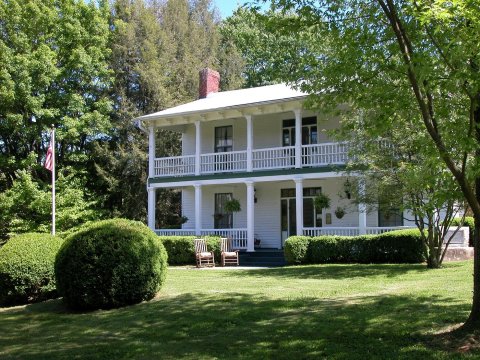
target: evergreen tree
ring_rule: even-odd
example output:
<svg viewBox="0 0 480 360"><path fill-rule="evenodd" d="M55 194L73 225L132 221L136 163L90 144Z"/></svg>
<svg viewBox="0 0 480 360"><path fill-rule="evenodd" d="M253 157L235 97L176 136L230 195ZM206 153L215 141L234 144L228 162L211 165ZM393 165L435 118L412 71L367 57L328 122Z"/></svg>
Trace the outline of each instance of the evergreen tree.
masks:
<svg viewBox="0 0 480 360"><path fill-rule="evenodd" d="M241 84L239 55L234 50L230 53L218 30L218 18L210 0L199 0L195 1L179 0L146 3L141 0L116 0L112 7L112 26L113 30L111 64L115 77L112 95L115 110L112 114L113 130L109 138L98 142L93 154L95 171L100 178L90 185L103 197L104 206L116 215L145 221L146 217L147 145L147 136L134 126L133 121L135 117L194 100L198 97L198 71L205 67L219 68L223 76L222 83L226 89ZM157 202L157 226L179 226L181 222L178 190L159 190ZM157 157L181 155L180 133L157 130Z"/></svg>

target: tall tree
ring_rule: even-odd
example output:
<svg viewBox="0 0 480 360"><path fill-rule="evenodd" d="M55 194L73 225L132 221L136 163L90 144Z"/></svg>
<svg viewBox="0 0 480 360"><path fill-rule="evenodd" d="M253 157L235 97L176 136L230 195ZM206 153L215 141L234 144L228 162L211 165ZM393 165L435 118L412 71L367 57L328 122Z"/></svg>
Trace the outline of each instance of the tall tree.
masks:
<svg viewBox="0 0 480 360"><path fill-rule="evenodd" d="M286 20L280 18L264 19L267 25L282 34L294 31L310 33L310 42L323 42L323 51L297 58L297 66L289 72L283 71L283 76L309 93L323 95L310 98L312 105L323 110L334 110L338 104L347 102L351 104L350 116L359 109L367 109L366 125L402 129L406 119L397 114L404 114L404 109L410 109L418 131L422 131L437 150L436 155L440 157L454 177L474 215L475 221L474 291L472 311L464 327L480 327L480 254L479 250L480 216L480 80L479 72L480 2L469 0L446 1L442 0L377 0L368 2L357 0L272 0L272 7L283 14L299 14Z"/></svg>
<svg viewBox="0 0 480 360"><path fill-rule="evenodd" d="M115 105L112 115L113 129L110 137L98 142L94 152L94 166L99 177L91 186L102 194L104 204L113 214L141 220L146 220L146 208L147 146L145 134L135 128L132 121L135 117L197 99L198 93L198 71L207 66L219 69L222 75L222 87L226 88L238 85L240 77L239 65L231 59L238 59L238 54L225 52L228 44L222 41L218 28L218 18L210 0L171 0L163 2L136 0L117 0L113 3L111 24L113 31L111 64L115 77L111 95ZM174 215L179 212L178 192L167 190L158 191L157 208L157 226L179 225L183 218ZM181 155L180 134L161 130L157 132L157 157Z"/></svg>
<svg viewBox="0 0 480 360"><path fill-rule="evenodd" d="M428 268L439 268L446 254L450 243L458 230L450 231L457 216L461 217L460 224L464 220L466 209L464 198L457 183L442 160L435 156L436 150L425 133L417 131L415 122L404 122L404 128L378 131L375 127L365 125L364 117L368 117L368 112L362 112L362 117L347 117L342 120L342 128L332 132L337 139L348 142L350 159L346 171L353 176L349 183L352 184L350 191L353 195L354 202L367 204L370 209L381 210L387 213L393 209L398 210L410 221L414 222L419 230L424 246L424 253ZM406 131L410 136L405 136ZM406 119L411 118L404 115Z"/></svg>
<svg viewBox="0 0 480 360"><path fill-rule="evenodd" d="M92 2L87 4L77 0L1 0L0 5L0 88L0 162L5 182L0 188L11 187L18 171L28 166L25 162L33 152L39 165L46 150L46 131L53 123L57 128L57 162L61 165L67 163L81 167L86 155L85 149L89 141L108 131L110 124L108 116L111 104L106 91L110 83L111 72L108 68L108 8L105 2L98 7ZM38 175L47 175L43 170Z"/></svg>
<svg viewBox="0 0 480 360"><path fill-rule="evenodd" d="M232 44L242 55L244 64L243 69L243 76L245 79L244 87L250 87L261 86L279 82L284 80L282 74L289 71L289 68L295 69L295 59L304 55L306 46L318 46L313 42L309 42L302 38L305 32L300 31L279 33L270 31L267 23L263 20L267 18L273 19L279 17L286 19L285 15L279 14L272 10L263 13L259 13L252 9L240 7L233 14L222 23L221 30L224 39L228 39ZM279 69L283 70L281 73Z"/></svg>

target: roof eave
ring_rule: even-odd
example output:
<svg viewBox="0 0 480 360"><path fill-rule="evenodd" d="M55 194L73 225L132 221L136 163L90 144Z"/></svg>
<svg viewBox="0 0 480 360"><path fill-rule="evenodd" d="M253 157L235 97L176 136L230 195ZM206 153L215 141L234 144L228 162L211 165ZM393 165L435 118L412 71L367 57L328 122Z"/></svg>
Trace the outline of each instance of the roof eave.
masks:
<svg viewBox="0 0 480 360"><path fill-rule="evenodd" d="M167 122L170 120L182 118L192 118L194 117L198 120L207 119L209 114L220 113L225 113L228 111L239 111L238 115L227 117L219 116L219 118L232 118L244 115L255 115L255 113L263 113L260 111L255 111L252 109L258 109L272 105L279 104L301 102L307 97L306 93L305 95L267 101L244 104L222 107L200 111L187 111L173 114L159 115L152 114L148 115L145 115L135 118L134 121L143 122L147 124L155 121L164 120ZM284 112L291 109L285 108ZM165 126L172 125L167 123L166 122ZM207 120L214 120L213 117ZM188 121L184 122L188 124Z"/></svg>

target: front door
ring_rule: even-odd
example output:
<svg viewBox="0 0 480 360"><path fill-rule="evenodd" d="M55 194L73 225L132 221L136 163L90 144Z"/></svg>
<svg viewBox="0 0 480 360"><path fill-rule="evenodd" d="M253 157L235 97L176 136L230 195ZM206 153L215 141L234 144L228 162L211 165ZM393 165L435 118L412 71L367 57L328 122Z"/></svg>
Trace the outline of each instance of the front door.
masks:
<svg viewBox="0 0 480 360"><path fill-rule="evenodd" d="M296 222L296 208L295 189L281 189L281 234L282 248L286 239L291 236L297 235ZM322 192L320 187L316 187L314 188L303 188L303 221L304 219L303 227L309 228L316 227L322 227L322 212L315 209L314 204L314 197Z"/></svg>

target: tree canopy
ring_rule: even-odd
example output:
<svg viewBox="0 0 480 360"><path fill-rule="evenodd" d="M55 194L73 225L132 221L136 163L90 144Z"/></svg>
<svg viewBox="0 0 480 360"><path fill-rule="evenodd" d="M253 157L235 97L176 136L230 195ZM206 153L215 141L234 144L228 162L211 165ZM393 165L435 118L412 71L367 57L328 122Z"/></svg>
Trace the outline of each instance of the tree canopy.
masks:
<svg viewBox="0 0 480 360"><path fill-rule="evenodd" d="M48 204L50 173L42 167L49 141L49 129L52 124L56 127L56 159L58 172L89 207L106 216L119 216L142 220L146 218L147 143L145 135L131 122L135 117L196 99L198 94L198 70L208 66L218 69L222 76L222 89L238 88L242 82L241 73L242 61L237 51L220 33L220 20L211 0L171 0L167 1L121 0L110 1L54 0L1 0L0 5L0 167L0 191L13 200L12 188L24 191L31 189ZM178 194L171 191L159 191L157 221L162 227L183 220L179 217ZM176 133L158 131L158 156L179 155L181 137ZM40 220L47 221L42 209L26 203L18 209L3 206L0 210L0 219L8 218L15 210L31 212L37 221L28 226L29 230L47 230ZM23 227L15 227L9 222L3 233L22 231Z"/></svg>
<svg viewBox="0 0 480 360"><path fill-rule="evenodd" d="M310 94L310 106L323 111L341 112L344 117L358 116L361 111L364 126L373 135L381 135L390 130L405 131L405 136L409 135L405 128L424 133L425 139L436 151L431 156L440 158L455 179L475 217L475 276L473 309L466 325L480 324L480 255L478 248L480 225L480 102L479 41L480 31L479 2L470 0L445 1L441 0L378 0L367 2L359 0L271 0L271 9L278 15L273 17L258 14L257 18L262 27L279 36L295 34L295 41L306 43L302 56L288 59L287 66L278 67L278 76ZM339 111L338 104L349 104Z"/></svg>

